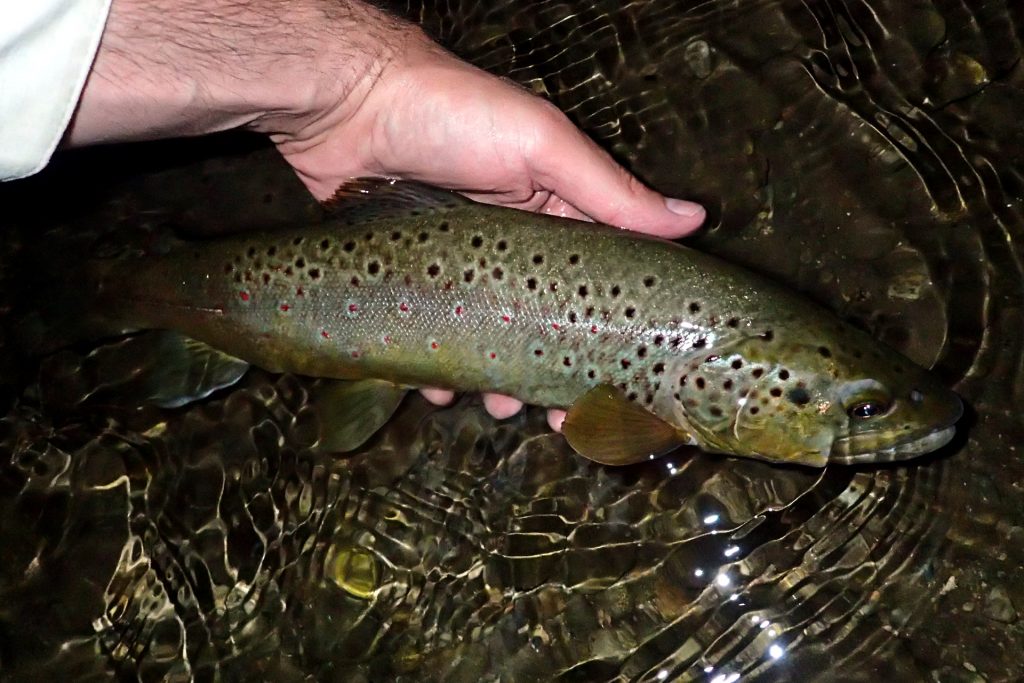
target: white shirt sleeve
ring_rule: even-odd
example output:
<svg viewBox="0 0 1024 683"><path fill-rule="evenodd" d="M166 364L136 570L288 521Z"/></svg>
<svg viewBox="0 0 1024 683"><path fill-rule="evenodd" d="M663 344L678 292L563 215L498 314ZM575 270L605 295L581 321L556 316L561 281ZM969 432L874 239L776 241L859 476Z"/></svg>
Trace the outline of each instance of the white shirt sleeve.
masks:
<svg viewBox="0 0 1024 683"><path fill-rule="evenodd" d="M36 173L46 165L61 139L74 112L99 45L111 0L1 0L0 5L0 180L11 180Z"/></svg>

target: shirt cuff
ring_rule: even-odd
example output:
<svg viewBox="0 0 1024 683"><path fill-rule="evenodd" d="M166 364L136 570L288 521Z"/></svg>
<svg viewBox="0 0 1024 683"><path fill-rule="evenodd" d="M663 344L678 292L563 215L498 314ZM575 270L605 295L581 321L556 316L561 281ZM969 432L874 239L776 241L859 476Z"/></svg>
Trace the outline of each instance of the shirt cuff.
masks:
<svg viewBox="0 0 1024 683"><path fill-rule="evenodd" d="M0 24L0 180L12 180L36 173L46 165L59 143L75 110L101 39L111 0L31 0L5 3Z"/></svg>

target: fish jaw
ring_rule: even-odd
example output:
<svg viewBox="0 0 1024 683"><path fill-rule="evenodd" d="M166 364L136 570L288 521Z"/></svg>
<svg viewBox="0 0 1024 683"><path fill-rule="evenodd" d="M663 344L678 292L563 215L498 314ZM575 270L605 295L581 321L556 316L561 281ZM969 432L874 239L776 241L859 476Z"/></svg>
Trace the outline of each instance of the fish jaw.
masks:
<svg viewBox="0 0 1024 683"><path fill-rule="evenodd" d="M888 462L893 462L911 459L935 451L949 443L957 432L954 424L914 438L902 441L881 449L859 447L858 438L848 437L836 440L828 459L830 464L854 464Z"/></svg>
<svg viewBox="0 0 1024 683"><path fill-rule="evenodd" d="M838 438L834 441L828 458L830 463L841 464L855 464L902 461L920 456L937 450L948 444L956 434L956 424L962 416L964 411L962 400L950 391L942 400L945 417L938 424L926 430L919 430L894 441L885 431L865 432Z"/></svg>

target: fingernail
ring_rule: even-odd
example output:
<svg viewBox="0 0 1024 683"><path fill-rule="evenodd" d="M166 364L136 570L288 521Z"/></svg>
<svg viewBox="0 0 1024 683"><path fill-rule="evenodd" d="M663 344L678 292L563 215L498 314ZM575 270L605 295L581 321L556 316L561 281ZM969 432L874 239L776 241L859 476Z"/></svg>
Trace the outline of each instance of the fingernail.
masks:
<svg viewBox="0 0 1024 683"><path fill-rule="evenodd" d="M667 209L674 214L685 217L693 217L704 212L703 207L699 204L684 200L672 198L665 198L665 204Z"/></svg>

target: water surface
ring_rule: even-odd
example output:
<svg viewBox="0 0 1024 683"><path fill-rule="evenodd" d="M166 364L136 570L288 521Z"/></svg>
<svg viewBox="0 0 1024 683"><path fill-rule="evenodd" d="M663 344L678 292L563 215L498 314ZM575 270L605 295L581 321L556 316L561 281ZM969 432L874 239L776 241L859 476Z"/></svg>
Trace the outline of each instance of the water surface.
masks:
<svg viewBox="0 0 1024 683"><path fill-rule="evenodd" d="M700 247L774 276L864 326L956 387L972 408L960 437L942 453L901 467L798 469L681 451L661 462L613 470L581 460L545 428L541 410L494 422L471 396L444 410L411 399L383 434L354 456L341 459L316 452L318 382L252 371L239 386L193 406L168 411L131 405L137 373L160 362L137 345L72 349L37 366L5 352L0 452L0 669L5 679L328 680L351 681L850 680L1021 680L1024 526L1022 445L1022 207L1024 10L1012 2L755 1L743 2L438 1L400 6L459 54L550 99L639 176L666 194L699 198L711 211ZM5 211L5 307L18 304L13 262L24 268L33 244L60 245L72 235L111 233L110 241L170 225L193 235L315 221L316 210L275 154L242 137L92 151L64 157L42 176L0 188Z"/></svg>

